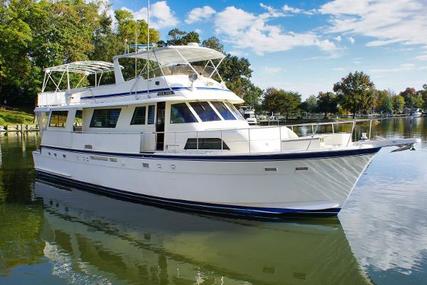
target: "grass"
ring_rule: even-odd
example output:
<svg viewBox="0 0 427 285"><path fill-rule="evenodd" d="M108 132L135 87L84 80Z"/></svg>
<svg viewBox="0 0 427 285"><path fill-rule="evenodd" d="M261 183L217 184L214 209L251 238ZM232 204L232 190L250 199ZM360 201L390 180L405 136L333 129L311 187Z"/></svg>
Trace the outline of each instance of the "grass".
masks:
<svg viewBox="0 0 427 285"><path fill-rule="evenodd" d="M0 126L12 125L23 124L33 125L34 123L34 116L33 114L21 111L7 109L3 108L0 108Z"/></svg>

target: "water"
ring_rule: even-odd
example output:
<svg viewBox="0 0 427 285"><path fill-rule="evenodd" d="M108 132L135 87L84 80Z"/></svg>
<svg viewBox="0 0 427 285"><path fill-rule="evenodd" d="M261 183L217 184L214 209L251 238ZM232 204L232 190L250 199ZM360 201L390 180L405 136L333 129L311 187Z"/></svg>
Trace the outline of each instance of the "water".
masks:
<svg viewBox="0 0 427 285"><path fill-rule="evenodd" d="M385 137L420 137L423 141L414 153L410 151L390 153L390 149L382 150L363 176L338 218L318 219L295 219L278 223L224 218L179 212L117 200L76 189L53 184L35 178L31 154L39 141L35 135L23 137L13 135L0 137L0 284L245 284L427 284L427 118L414 119L395 119L382 121L373 127L373 134Z"/></svg>

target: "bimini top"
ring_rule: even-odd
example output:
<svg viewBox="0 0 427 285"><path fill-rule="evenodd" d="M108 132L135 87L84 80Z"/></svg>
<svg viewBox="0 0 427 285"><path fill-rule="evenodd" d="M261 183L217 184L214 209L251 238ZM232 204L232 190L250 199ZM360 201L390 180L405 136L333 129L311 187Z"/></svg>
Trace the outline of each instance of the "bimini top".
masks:
<svg viewBox="0 0 427 285"><path fill-rule="evenodd" d="M181 64L187 64L193 62L214 60L215 59L222 59L226 56L224 54L213 49L204 47L201 47L196 44L191 44L184 46L174 46L158 47L154 47L150 49L122 55L117 56L114 58L135 58L149 60L157 62L162 66L167 66Z"/></svg>
<svg viewBox="0 0 427 285"><path fill-rule="evenodd" d="M47 73L56 72L65 72L78 73L86 75L90 75L91 74L109 72L114 71L114 64L109 62L99 61L79 61L57 66L46 68L43 70Z"/></svg>

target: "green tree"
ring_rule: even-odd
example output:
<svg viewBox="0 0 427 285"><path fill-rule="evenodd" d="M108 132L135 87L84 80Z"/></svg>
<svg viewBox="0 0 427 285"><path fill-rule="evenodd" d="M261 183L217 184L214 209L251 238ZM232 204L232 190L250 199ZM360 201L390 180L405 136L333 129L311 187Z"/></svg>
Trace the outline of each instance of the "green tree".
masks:
<svg viewBox="0 0 427 285"><path fill-rule="evenodd" d="M370 79L368 75L362 72L356 71L357 72L351 73L346 77L341 79L341 81L336 83L333 89L342 99L342 106L353 114L353 119L357 113L362 112L367 113L372 107L374 99L374 83Z"/></svg>
<svg viewBox="0 0 427 285"><path fill-rule="evenodd" d="M32 40L32 35L30 26L28 22L30 15L29 11L33 5L32 1L28 0L12 0L7 2L2 0L0 3L0 104L5 103L15 105L17 101L26 99L24 96L24 89L27 84L27 79L31 74L31 69L32 65L28 56L28 50Z"/></svg>
<svg viewBox="0 0 427 285"><path fill-rule="evenodd" d="M301 102L301 96L299 93L286 91L279 89L274 88L270 88L265 91L264 95L263 106L265 110L275 113L279 112L281 114L286 116L286 119L288 119L289 115L298 111L298 107L300 106Z"/></svg>
<svg viewBox="0 0 427 285"><path fill-rule="evenodd" d="M399 94L403 97L404 97L405 101L405 107L410 108L422 108L424 103L423 99L421 94L417 92L415 88L407 88Z"/></svg>
<svg viewBox="0 0 427 285"><path fill-rule="evenodd" d="M230 89L244 100L246 105L248 105L254 108L259 108L260 100L261 97L263 92L260 88L255 86L249 79L245 78L240 78L239 80L228 82L227 85Z"/></svg>
<svg viewBox="0 0 427 285"><path fill-rule="evenodd" d="M399 95L396 95L392 97L393 112L394 111L396 113L402 113L405 105L405 101L404 97Z"/></svg>
<svg viewBox="0 0 427 285"><path fill-rule="evenodd" d="M302 110L308 113L313 113L317 112L318 108L318 102L316 96L312 95L311 95L303 102L302 102L300 107L301 109Z"/></svg>
<svg viewBox="0 0 427 285"><path fill-rule="evenodd" d="M223 53L224 53L224 47L223 45L218 38L214 37L210 37L202 42L202 46L214 49Z"/></svg>
<svg viewBox="0 0 427 285"><path fill-rule="evenodd" d="M176 28L174 29L173 29L168 32L168 36L167 45L186 45L189 43L200 43L199 33L193 31L189 32L182 31L177 28Z"/></svg>
<svg viewBox="0 0 427 285"><path fill-rule="evenodd" d="M426 111L427 109L427 84L424 84L423 87L423 89L418 91L418 92L422 98L424 103L423 107Z"/></svg>
<svg viewBox="0 0 427 285"><path fill-rule="evenodd" d="M376 90L375 95L375 101L374 108L376 112L382 113L389 114L393 113L393 104L392 97L389 91L385 90Z"/></svg>
<svg viewBox="0 0 427 285"><path fill-rule="evenodd" d="M324 117L327 118L329 113L330 114L336 114L338 111L338 98L336 94L332 92L320 92L317 97L318 103L318 111L324 113Z"/></svg>

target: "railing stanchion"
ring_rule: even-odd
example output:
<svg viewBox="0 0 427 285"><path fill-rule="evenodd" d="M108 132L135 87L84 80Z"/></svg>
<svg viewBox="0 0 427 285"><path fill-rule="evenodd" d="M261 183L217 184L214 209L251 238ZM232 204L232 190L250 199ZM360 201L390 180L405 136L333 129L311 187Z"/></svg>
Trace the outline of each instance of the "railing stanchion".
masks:
<svg viewBox="0 0 427 285"><path fill-rule="evenodd" d="M334 123L333 122L331 123L332 129L332 133L334 134L335 133L334 128Z"/></svg>
<svg viewBox="0 0 427 285"><path fill-rule="evenodd" d="M251 152L251 141L250 132L250 128L246 129L248 130L248 148L250 154Z"/></svg>
<svg viewBox="0 0 427 285"><path fill-rule="evenodd" d="M178 133L174 132L174 140L175 152L177 152L177 145L176 134Z"/></svg>
<svg viewBox="0 0 427 285"><path fill-rule="evenodd" d="M312 135L314 135L314 126L315 125L311 124Z"/></svg>
<svg viewBox="0 0 427 285"><path fill-rule="evenodd" d="M279 140L280 148L280 152L282 152L282 140L281 127L280 126L278 127L279 133Z"/></svg>
<svg viewBox="0 0 427 285"><path fill-rule="evenodd" d="M196 149L199 150L199 133L200 132L196 131Z"/></svg>
<svg viewBox="0 0 427 285"><path fill-rule="evenodd" d="M223 138L223 131L221 128L220 132L220 136L221 142L220 141L221 145L221 151L223 151L223 147L224 143Z"/></svg>
<svg viewBox="0 0 427 285"><path fill-rule="evenodd" d="M371 139L372 125L372 120L370 120L369 129L369 137L368 135L369 141Z"/></svg>

